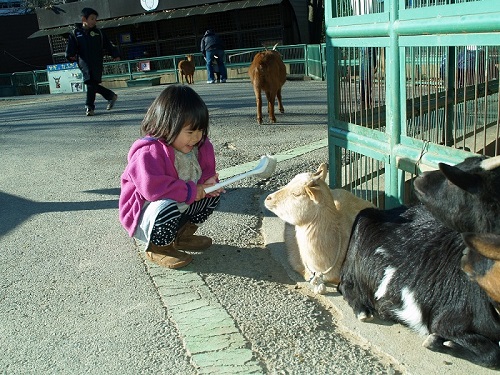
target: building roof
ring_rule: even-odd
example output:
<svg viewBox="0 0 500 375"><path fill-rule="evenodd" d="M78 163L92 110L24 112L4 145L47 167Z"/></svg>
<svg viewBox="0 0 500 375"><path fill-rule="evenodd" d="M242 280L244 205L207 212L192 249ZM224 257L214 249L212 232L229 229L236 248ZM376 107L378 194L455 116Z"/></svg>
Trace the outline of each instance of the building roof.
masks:
<svg viewBox="0 0 500 375"><path fill-rule="evenodd" d="M231 10L279 4L283 0L237 0L239 1L224 2L209 4L199 5L186 8L163 10L156 12L151 12L142 14L106 19L99 19L99 28L112 28L127 25L148 22L153 22L161 20L198 15L223 12ZM51 35L58 35L68 33L72 30L74 24L71 24L60 27L42 29L30 35L29 38L32 38Z"/></svg>

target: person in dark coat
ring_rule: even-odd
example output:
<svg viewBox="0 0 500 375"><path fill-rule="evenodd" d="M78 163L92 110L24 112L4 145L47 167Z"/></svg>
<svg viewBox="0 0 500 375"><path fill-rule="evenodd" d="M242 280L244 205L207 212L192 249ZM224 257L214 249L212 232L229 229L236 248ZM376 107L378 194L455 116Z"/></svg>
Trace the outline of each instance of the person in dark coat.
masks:
<svg viewBox="0 0 500 375"><path fill-rule="evenodd" d="M96 94L98 93L104 97L108 102L107 107L108 110L112 109L117 99L117 95L112 91L99 84L102 82L104 50L113 57L115 61L120 59L118 49L113 45L102 31L96 27L98 14L97 11L91 8L83 8L81 12L82 22L75 24L75 29L70 33L66 49L66 58L71 62L76 62L82 72L84 81L87 87L86 105L86 116L94 116Z"/></svg>
<svg viewBox="0 0 500 375"><path fill-rule="evenodd" d="M208 79L207 83L216 83L212 63L215 59L215 55L217 61L220 78L220 82L224 83L227 79L227 71L226 67L224 63L224 45L221 39L214 31L209 29L205 33L201 41L200 47L206 61L207 73Z"/></svg>

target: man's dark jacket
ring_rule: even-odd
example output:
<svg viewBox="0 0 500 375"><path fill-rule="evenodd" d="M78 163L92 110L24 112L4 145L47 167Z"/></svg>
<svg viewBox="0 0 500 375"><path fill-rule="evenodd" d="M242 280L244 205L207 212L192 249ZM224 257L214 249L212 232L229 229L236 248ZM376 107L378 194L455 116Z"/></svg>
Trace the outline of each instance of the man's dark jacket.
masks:
<svg viewBox="0 0 500 375"><path fill-rule="evenodd" d="M96 27L89 29L84 29L82 24L76 24L74 31L70 32L65 54L67 59L72 62L71 57L76 56L78 65L83 74L84 82L93 81L99 83L102 81L104 51L114 57L119 57L118 49L113 45L102 31Z"/></svg>
<svg viewBox="0 0 500 375"><path fill-rule="evenodd" d="M215 34L212 30L207 30L204 35L204 36L201 41L200 48L204 56L206 55L206 51L209 50L222 50L224 49L224 45L222 41L219 36Z"/></svg>

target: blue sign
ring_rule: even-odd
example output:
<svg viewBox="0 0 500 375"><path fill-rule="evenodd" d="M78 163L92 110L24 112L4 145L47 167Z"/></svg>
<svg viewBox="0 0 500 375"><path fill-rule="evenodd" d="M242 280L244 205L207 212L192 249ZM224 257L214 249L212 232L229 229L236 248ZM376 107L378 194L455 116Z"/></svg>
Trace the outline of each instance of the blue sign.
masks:
<svg viewBox="0 0 500 375"><path fill-rule="evenodd" d="M47 65L47 71L56 71L74 69L78 69L78 67L77 63L73 62L75 63L67 63L51 65Z"/></svg>

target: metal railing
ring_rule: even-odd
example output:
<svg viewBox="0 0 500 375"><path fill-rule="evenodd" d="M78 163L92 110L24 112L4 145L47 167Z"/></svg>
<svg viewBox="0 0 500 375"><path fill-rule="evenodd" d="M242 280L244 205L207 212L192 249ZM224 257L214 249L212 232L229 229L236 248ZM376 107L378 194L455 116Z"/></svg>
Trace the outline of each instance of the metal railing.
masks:
<svg viewBox="0 0 500 375"><path fill-rule="evenodd" d="M167 56L105 62L103 80L121 80L125 81L169 76L169 82L179 82L178 65L179 61L186 59L184 54ZM317 80L325 80L326 70L325 45L294 45L277 46L276 49L281 53L284 63L288 66L290 75L306 75ZM37 71L19 72L8 74L0 74L0 96L28 95L49 94L49 78L46 70L35 70ZM261 48L226 50L225 55L227 70L242 71L242 77L246 77L245 69L249 67L255 54L263 49ZM206 64L202 53L194 53L193 56L196 69L203 72L206 68Z"/></svg>
<svg viewBox="0 0 500 375"><path fill-rule="evenodd" d="M35 71L21 72L17 72L9 74L0 74L0 96L13 96L26 95L49 94L49 85L47 71L45 70L33 70Z"/></svg>
<svg viewBox="0 0 500 375"><path fill-rule="evenodd" d="M381 207L388 208L412 201L412 180L425 169L436 168L439 162L454 164L473 154L498 155L500 148L500 106L499 87L500 46L498 40L500 2L484 0L331 0L325 3L328 97L328 122L330 181L331 187L344 187L361 195Z"/></svg>

